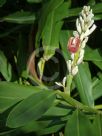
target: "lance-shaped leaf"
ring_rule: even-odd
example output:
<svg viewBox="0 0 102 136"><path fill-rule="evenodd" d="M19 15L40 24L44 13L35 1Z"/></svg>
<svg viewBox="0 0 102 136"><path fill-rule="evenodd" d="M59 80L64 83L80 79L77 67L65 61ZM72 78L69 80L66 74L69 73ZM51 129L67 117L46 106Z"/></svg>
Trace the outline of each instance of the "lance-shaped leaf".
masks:
<svg viewBox="0 0 102 136"><path fill-rule="evenodd" d="M93 123L94 129L95 131L93 132L97 135L95 136L102 136L102 115L96 115L96 116Z"/></svg>
<svg viewBox="0 0 102 136"><path fill-rule="evenodd" d="M0 71L4 78L8 81L10 81L12 76L11 67L10 63L8 63L7 59L3 52L1 50L0 52Z"/></svg>
<svg viewBox="0 0 102 136"><path fill-rule="evenodd" d="M44 90L37 87L34 87L30 86L20 85L16 83L4 82L0 82L0 113L4 112L6 110L12 106L13 105L22 100L26 98L32 94L36 93L42 90Z"/></svg>
<svg viewBox="0 0 102 136"><path fill-rule="evenodd" d="M38 45L38 43L41 37L44 27L45 27L47 18L50 13L56 9L56 5L57 6L63 2L63 0L50 0L48 3L43 6L41 13L42 13L40 18L39 21L38 27L38 31L36 39L36 48Z"/></svg>
<svg viewBox="0 0 102 136"><path fill-rule="evenodd" d="M55 23L54 20L54 12L52 12L49 17L48 22L47 20L47 24L43 32L43 34L42 39L43 37L43 43L45 51L44 54L47 59L49 59L53 54L54 56L55 50L55 49L59 47L59 36L60 32L63 22L59 21L61 22Z"/></svg>
<svg viewBox="0 0 102 136"><path fill-rule="evenodd" d="M9 22L21 24L30 24L34 23L35 19L36 19L35 14L30 12L24 11L20 12L22 11L18 11L16 12L11 14L3 18L4 21Z"/></svg>
<svg viewBox="0 0 102 136"><path fill-rule="evenodd" d="M92 93L92 85L90 76L90 72L87 65L85 63L80 65L79 64L79 68L78 73L75 78L76 87L77 87L80 97L82 102L87 105L93 107L94 105L94 101Z"/></svg>
<svg viewBox="0 0 102 136"><path fill-rule="evenodd" d="M75 111L74 111L72 115L68 121L65 128L65 136L86 136L90 135L91 136L95 136L92 125L90 121L87 117L86 115L85 115L81 112L77 110Z"/></svg>
<svg viewBox="0 0 102 136"><path fill-rule="evenodd" d="M62 0L51 0L51 1L44 5L43 9L42 10L42 14L41 18L39 22L39 28L37 36L36 43L37 43L36 46L37 48L40 38L42 38L42 42L45 50L45 52L44 56L48 59L55 53L55 49L58 48L59 48L59 43L60 31L63 23L62 19L66 17L68 8L69 5L70 7L70 0L69 2L65 2Z"/></svg>
<svg viewBox="0 0 102 136"><path fill-rule="evenodd" d="M38 119L47 111L54 101L56 97L55 92L47 91L41 91L41 92L34 94L30 96L24 100L13 109L10 113L7 120L7 126L12 127L10 128L15 128L20 127L25 125L33 120L37 120Z"/></svg>
<svg viewBox="0 0 102 136"><path fill-rule="evenodd" d="M92 49L87 46L84 59L90 61L91 61L98 67L102 70L102 57L100 53L99 49L95 49L95 50Z"/></svg>
<svg viewBox="0 0 102 136"><path fill-rule="evenodd" d="M93 96L95 100L102 96L102 80L99 80L95 86L94 85L93 92Z"/></svg>

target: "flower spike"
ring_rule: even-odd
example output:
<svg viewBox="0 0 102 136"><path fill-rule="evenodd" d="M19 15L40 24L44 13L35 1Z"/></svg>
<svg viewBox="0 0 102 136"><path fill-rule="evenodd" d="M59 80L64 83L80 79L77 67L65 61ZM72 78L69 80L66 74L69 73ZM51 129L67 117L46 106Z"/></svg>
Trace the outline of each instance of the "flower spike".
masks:
<svg viewBox="0 0 102 136"><path fill-rule="evenodd" d="M75 76L77 74L78 70L78 66L81 62L82 63L84 56L84 51L85 53L84 49L89 38L89 36L96 28L96 24L95 26L94 21L93 19L94 15L92 11L92 9L90 9L90 6L84 6L80 14L79 18L76 19L76 29L78 30L73 32L74 37L71 37L68 42L68 49L71 54L71 59L73 60L69 60L67 64L68 66L69 73L71 73L71 75Z"/></svg>

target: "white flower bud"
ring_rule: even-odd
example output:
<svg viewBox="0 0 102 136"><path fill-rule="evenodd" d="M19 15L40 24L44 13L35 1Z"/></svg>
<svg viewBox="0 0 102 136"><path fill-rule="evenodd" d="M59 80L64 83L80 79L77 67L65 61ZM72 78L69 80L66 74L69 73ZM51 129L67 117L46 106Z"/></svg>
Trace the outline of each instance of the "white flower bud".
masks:
<svg viewBox="0 0 102 136"><path fill-rule="evenodd" d="M64 87L65 87L66 79L66 77L64 77L63 79L63 83L62 81Z"/></svg>
<svg viewBox="0 0 102 136"><path fill-rule="evenodd" d="M89 30L88 28L84 35L86 37L90 35L96 28L96 27L95 23Z"/></svg>
<svg viewBox="0 0 102 136"><path fill-rule="evenodd" d="M92 14L91 12L87 17L87 21L91 21L94 16L93 12Z"/></svg>
<svg viewBox="0 0 102 136"><path fill-rule="evenodd" d="M63 86L60 82L56 82L54 83L61 87L63 87Z"/></svg>
<svg viewBox="0 0 102 136"><path fill-rule="evenodd" d="M84 33L82 33L80 37L80 39L82 42L85 37Z"/></svg>
<svg viewBox="0 0 102 136"><path fill-rule="evenodd" d="M83 57L80 57L77 62L78 65L82 63L83 61Z"/></svg>
<svg viewBox="0 0 102 136"><path fill-rule="evenodd" d="M71 56L72 60L74 60L74 55L76 54L72 53Z"/></svg>
<svg viewBox="0 0 102 136"><path fill-rule="evenodd" d="M83 32L84 30L84 21L80 15L80 21Z"/></svg>
<svg viewBox="0 0 102 136"><path fill-rule="evenodd" d="M84 51L85 53L84 49L81 49L80 52L79 58L77 62L78 66L81 62L82 63L84 56Z"/></svg>
<svg viewBox="0 0 102 136"><path fill-rule="evenodd" d="M77 31L73 31L74 38L75 37L79 37L79 35Z"/></svg>
<svg viewBox="0 0 102 136"><path fill-rule="evenodd" d="M86 47L85 46L88 40L88 37L84 37L86 38L82 41L81 47L82 49Z"/></svg>
<svg viewBox="0 0 102 136"><path fill-rule="evenodd" d="M84 55L84 51L85 53L84 49L81 49L80 52L80 57L83 57Z"/></svg>
<svg viewBox="0 0 102 136"><path fill-rule="evenodd" d="M72 70L72 75L75 76L77 74L78 70L78 66L75 66Z"/></svg>
<svg viewBox="0 0 102 136"><path fill-rule="evenodd" d="M67 67L70 74L71 72L71 67L72 63L71 60L68 60L67 63Z"/></svg>
<svg viewBox="0 0 102 136"><path fill-rule="evenodd" d="M78 19L77 18L76 23L77 30L81 35L81 26Z"/></svg>
<svg viewBox="0 0 102 136"><path fill-rule="evenodd" d="M84 20L85 22L86 20L86 16L83 10L82 11L81 13Z"/></svg>
<svg viewBox="0 0 102 136"><path fill-rule="evenodd" d="M88 26L89 29L94 23L94 20L91 20L91 21Z"/></svg>
<svg viewBox="0 0 102 136"><path fill-rule="evenodd" d="M90 6L87 6L87 10L89 11L90 10Z"/></svg>

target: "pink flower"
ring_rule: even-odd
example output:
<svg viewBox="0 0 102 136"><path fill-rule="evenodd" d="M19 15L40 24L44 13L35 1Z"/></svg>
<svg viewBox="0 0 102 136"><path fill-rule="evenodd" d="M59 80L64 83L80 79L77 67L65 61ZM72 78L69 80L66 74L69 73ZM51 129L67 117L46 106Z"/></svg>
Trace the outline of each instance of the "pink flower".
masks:
<svg viewBox="0 0 102 136"><path fill-rule="evenodd" d="M79 37L71 37L68 42L68 46L67 44L68 50L72 53L76 53L78 50L80 45L80 41Z"/></svg>

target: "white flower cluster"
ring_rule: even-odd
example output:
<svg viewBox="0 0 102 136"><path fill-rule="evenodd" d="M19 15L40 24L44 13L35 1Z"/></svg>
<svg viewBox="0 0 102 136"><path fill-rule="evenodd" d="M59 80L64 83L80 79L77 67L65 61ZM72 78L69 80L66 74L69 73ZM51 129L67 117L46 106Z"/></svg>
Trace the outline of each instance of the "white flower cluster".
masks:
<svg viewBox="0 0 102 136"><path fill-rule="evenodd" d="M88 36L96 29L96 25L94 23L94 19L93 21L94 14L92 13L92 9L90 9L90 6L84 6L83 9L80 14L79 18L78 19L77 17L76 24L77 31L74 31L73 33L74 37L78 37L80 39L80 43L78 53L77 52L75 53L71 53L71 59L73 60L68 60L67 64L68 66L69 73L73 75L73 76L77 74L78 70L78 66L81 62L82 63L84 55L84 50L86 43L88 40ZM76 59L76 63L75 60L75 58ZM76 55L77 53L77 56ZM76 58L77 57L77 60Z"/></svg>

